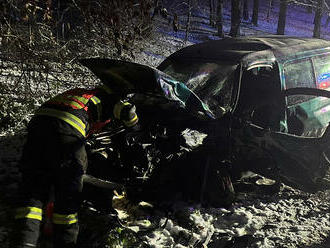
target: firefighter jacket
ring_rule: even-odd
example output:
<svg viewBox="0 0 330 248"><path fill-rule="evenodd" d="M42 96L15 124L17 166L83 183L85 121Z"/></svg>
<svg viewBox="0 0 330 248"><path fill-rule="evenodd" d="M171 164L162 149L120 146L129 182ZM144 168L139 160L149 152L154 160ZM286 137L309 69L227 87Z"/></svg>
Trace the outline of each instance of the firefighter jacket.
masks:
<svg viewBox="0 0 330 248"><path fill-rule="evenodd" d="M35 116L51 116L63 120L75 129L84 137L85 137L100 130L113 118L120 119L128 127L134 126L138 122L138 118L135 112L135 106L126 101L120 100L119 96L113 94L109 94L100 88L90 90L86 89L76 88L65 92L56 96L45 103L36 111Z"/></svg>

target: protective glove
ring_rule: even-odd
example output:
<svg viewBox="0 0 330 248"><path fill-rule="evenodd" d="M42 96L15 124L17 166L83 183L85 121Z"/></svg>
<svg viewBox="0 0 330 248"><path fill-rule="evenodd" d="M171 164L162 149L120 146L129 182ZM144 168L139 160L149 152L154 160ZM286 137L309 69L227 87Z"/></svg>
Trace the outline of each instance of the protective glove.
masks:
<svg viewBox="0 0 330 248"><path fill-rule="evenodd" d="M126 101L127 102L121 101L120 101L116 103L114 107L114 117L120 120L124 123L125 126L130 128L136 126L136 125L138 122L138 117L136 113L136 106Z"/></svg>

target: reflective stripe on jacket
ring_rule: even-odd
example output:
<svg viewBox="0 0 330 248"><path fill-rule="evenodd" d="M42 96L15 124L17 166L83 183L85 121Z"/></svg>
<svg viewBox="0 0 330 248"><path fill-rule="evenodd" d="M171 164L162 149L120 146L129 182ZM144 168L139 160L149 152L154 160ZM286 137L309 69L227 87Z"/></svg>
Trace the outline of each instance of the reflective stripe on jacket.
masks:
<svg viewBox="0 0 330 248"><path fill-rule="evenodd" d="M87 136L90 126L91 122L100 122L102 114L102 108L101 101L95 94L98 92L94 90L77 89L73 89L56 96L45 103L41 108L36 111L35 115L51 116L60 119L64 121L73 127L81 133L85 137ZM92 121L90 119L92 115L89 109L91 102L96 108L96 113L94 113L94 117ZM86 115L86 118L81 118L80 116L83 116ZM80 115L78 115L79 111L83 111Z"/></svg>
<svg viewBox="0 0 330 248"><path fill-rule="evenodd" d="M85 137L86 137L87 130L86 132L86 126L79 118L72 114L71 113L55 109L47 108L41 108L34 114L39 115L41 115L55 117L62 120L66 122L72 126L77 130Z"/></svg>

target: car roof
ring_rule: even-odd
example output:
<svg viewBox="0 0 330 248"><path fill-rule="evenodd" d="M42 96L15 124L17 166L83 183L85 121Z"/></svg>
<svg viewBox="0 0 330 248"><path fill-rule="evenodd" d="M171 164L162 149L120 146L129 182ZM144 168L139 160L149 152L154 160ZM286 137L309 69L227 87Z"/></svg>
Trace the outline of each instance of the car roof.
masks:
<svg viewBox="0 0 330 248"><path fill-rule="evenodd" d="M232 38L224 38L220 40L214 40L201 43L186 47L172 54L164 61L166 63L161 63L158 68L161 69L167 62L166 61L190 61L195 59L198 60L219 61L226 62L230 64L236 64L240 62L250 65L259 60L270 60L285 61L291 58L311 51L329 49L330 47L330 41L321 39L311 38L292 37L277 35L272 35L270 36L251 36Z"/></svg>

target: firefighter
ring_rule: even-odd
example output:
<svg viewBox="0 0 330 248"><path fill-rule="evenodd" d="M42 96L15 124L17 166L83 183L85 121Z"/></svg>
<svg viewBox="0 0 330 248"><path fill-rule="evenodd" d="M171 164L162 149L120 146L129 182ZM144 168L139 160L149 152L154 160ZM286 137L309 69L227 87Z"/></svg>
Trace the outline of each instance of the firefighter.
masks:
<svg viewBox="0 0 330 248"><path fill-rule="evenodd" d="M82 89L73 89L56 96L43 104L36 112L29 124L27 141L24 147L21 162L22 181L18 193L18 206L15 210L15 223L12 234L11 247L37 247L40 226L43 216L43 209L49 198L50 192L53 191L54 198L53 227L53 237L54 247L58 248L75 247L78 234L78 220L77 213L81 204L82 177L87 167L87 157L85 147L85 139L92 133L100 131L104 126L113 122L121 123L128 128L136 127L138 120L135 106L121 98L117 94L113 94L106 85L92 90Z"/></svg>

